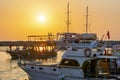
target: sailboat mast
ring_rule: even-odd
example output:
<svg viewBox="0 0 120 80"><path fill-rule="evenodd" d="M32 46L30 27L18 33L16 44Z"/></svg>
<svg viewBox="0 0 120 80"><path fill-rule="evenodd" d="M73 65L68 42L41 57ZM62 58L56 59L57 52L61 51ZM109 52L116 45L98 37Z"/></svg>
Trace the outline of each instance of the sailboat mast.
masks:
<svg viewBox="0 0 120 80"><path fill-rule="evenodd" d="M69 12L69 3L68 1L67 8L67 19L66 23L67 27L67 31L69 34L69 24L70 26L69 14L70 10Z"/></svg>
<svg viewBox="0 0 120 80"><path fill-rule="evenodd" d="M86 35L88 32L88 5L86 8Z"/></svg>

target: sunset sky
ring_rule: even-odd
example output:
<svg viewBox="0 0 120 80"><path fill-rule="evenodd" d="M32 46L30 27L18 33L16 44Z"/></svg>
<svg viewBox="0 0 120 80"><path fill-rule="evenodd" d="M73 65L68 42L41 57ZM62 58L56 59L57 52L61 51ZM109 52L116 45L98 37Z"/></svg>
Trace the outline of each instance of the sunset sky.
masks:
<svg viewBox="0 0 120 80"><path fill-rule="evenodd" d="M85 32L85 22L86 8L88 5L89 11L89 24L90 24L89 28L89 32L91 33L95 33L98 35L99 39L104 35L106 35L108 30L109 30L110 34L110 39L113 40L120 40L120 0L0 0L0 41L7 40L5 41L12 40L27 40L27 36L30 35L41 35L46 34L46 36L48 32L55 34L58 32L66 32L66 22L65 24L66 18L66 9L68 1L70 2L70 20L71 18L70 32L74 32L81 33ZM41 18L42 16L42 20Z"/></svg>

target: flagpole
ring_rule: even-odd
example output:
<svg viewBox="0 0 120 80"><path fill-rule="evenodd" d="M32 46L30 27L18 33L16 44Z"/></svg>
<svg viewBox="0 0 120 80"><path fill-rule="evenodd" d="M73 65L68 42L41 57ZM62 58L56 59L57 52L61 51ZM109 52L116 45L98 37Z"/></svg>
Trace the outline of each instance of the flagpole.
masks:
<svg viewBox="0 0 120 80"><path fill-rule="evenodd" d="M105 37L105 41L106 39L109 40L110 38L110 34L108 29L106 36Z"/></svg>
<svg viewBox="0 0 120 80"><path fill-rule="evenodd" d="M110 38L110 36L109 29L107 33L108 41Z"/></svg>

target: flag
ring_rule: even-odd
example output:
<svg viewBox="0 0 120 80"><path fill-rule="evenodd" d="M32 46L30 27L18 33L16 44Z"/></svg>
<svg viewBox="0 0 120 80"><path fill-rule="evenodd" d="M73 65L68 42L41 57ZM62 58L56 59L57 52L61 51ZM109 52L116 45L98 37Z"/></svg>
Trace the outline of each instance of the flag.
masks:
<svg viewBox="0 0 120 80"><path fill-rule="evenodd" d="M110 34L108 30L107 35L108 39L110 39Z"/></svg>

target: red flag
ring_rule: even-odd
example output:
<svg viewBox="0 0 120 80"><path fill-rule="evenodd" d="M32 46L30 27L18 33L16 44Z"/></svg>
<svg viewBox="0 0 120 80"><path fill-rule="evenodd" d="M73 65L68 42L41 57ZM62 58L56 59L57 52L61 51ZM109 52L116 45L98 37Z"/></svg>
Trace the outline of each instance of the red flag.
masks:
<svg viewBox="0 0 120 80"><path fill-rule="evenodd" d="M108 30L107 35L108 39L110 39L110 34Z"/></svg>

